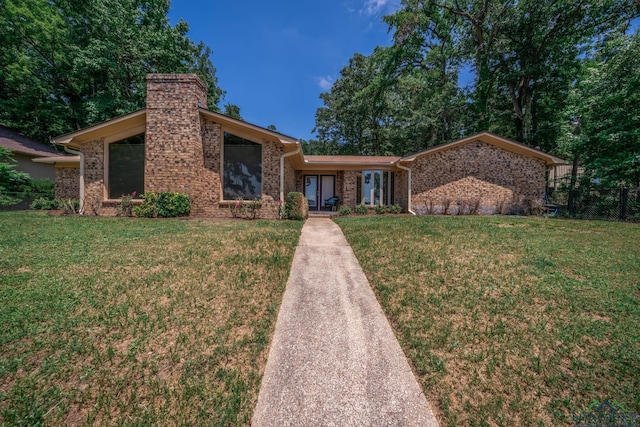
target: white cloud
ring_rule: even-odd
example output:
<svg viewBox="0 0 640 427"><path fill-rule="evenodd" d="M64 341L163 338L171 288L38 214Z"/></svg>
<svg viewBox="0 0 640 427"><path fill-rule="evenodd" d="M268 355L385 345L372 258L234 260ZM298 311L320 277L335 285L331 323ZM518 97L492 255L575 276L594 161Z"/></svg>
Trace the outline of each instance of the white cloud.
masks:
<svg viewBox="0 0 640 427"><path fill-rule="evenodd" d="M316 80L318 85L323 91L327 91L330 90L335 80L333 77L329 76L325 76L321 77L318 77Z"/></svg>
<svg viewBox="0 0 640 427"><path fill-rule="evenodd" d="M361 12L368 15L377 15L381 13L387 14L391 13L400 8L400 0L364 0L364 4Z"/></svg>

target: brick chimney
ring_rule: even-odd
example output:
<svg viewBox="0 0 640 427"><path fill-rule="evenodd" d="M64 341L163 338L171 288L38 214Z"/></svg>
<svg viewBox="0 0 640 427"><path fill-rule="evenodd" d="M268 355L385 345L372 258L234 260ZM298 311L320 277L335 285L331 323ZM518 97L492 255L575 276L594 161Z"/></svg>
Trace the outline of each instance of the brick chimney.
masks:
<svg viewBox="0 0 640 427"><path fill-rule="evenodd" d="M195 74L148 74L147 79L145 157L145 191L170 191L186 193L196 197L201 186L199 172L203 167L203 149L200 117L198 107L207 104L207 90L205 85Z"/></svg>

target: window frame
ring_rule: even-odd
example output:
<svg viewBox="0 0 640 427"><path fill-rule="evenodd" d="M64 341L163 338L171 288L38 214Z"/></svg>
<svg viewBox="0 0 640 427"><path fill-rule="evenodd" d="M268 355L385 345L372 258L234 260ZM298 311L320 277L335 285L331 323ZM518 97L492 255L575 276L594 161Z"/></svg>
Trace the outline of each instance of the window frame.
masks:
<svg viewBox="0 0 640 427"><path fill-rule="evenodd" d="M142 126L129 131L110 136L104 140L103 147L103 195L103 201L108 202L120 202L123 198L118 198L114 199L109 197L109 182L110 160L109 148L110 144L117 143L130 138L140 135L144 135L144 139L145 157L143 161L143 178L145 174L146 165L146 151L147 147L146 130L144 126ZM142 200L140 196L142 193L135 195L134 200Z"/></svg>
<svg viewBox="0 0 640 427"><path fill-rule="evenodd" d="M224 182L225 176L224 178L225 144L225 133L231 134L237 137L244 139L261 147L261 156L260 154L261 170L260 195L258 198L262 199L264 194L264 160L265 156L264 147L264 140L251 133L235 127L221 126L220 129L220 173L220 203L228 203L235 202L235 199L225 199ZM244 199L250 202L251 199Z"/></svg>

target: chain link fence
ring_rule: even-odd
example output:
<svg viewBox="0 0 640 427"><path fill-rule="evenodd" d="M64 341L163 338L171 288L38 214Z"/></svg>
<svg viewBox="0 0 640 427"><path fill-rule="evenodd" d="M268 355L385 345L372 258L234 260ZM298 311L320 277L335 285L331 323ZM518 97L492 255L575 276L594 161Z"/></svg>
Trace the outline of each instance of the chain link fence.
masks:
<svg viewBox="0 0 640 427"><path fill-rule="evenodd" d="M561 189L553 191L548 199L550 203L559 207L559 213L564 216L572 218L619 221L640 222L640 188L592 188L580 187L572 191Z"/></svg>

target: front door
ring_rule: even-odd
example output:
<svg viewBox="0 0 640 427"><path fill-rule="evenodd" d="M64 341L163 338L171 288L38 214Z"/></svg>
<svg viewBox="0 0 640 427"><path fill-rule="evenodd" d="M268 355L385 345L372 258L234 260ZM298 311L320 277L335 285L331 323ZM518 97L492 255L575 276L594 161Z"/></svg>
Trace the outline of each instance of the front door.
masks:
<svg viewBox="0 0 640 427"><path fill-rule="evenodd" d="M311 210L320 210L325 208L325 201L329 199L335 195L335 175L304 175L304 194L308 201L310 211Z"/></svg>

